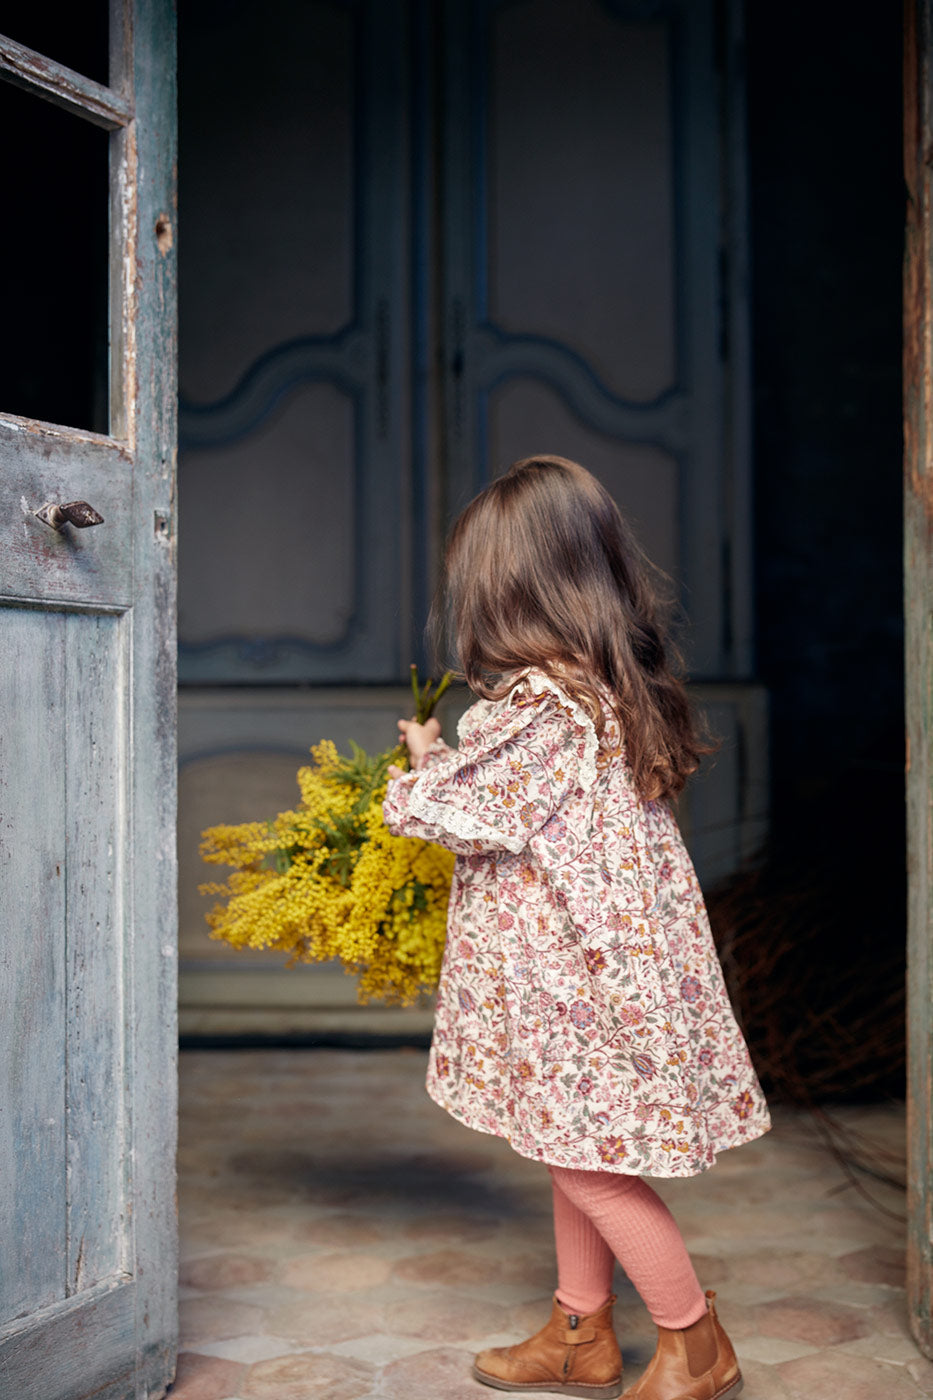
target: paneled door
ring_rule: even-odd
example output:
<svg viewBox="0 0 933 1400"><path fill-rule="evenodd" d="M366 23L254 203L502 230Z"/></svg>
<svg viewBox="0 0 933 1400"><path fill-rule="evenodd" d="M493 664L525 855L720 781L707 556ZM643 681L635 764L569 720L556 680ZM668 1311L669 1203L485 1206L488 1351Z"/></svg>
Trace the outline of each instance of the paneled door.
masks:
<svg viewBox="0 0 933 1400"><path fill-rule="evenodd" d="M744 682L752 674L748 340L741 5L703 0L311 0L271 0L261 13L245 0L199 0L182 13L182 193L186 232L182 333L182 489L185 505L180 622L183 685L403 683L418 643L444 534L454 513L512 458L553 450L588 463L633 518L650 554L674 579L690 620L692 673L711 680Z"/></svg>
<svg viewBox="0 0 933 1400"><path fill-rule="evenodd" d="M243 0L195 0L180 12L181 207L185 230L182 291L181 411L182 579L179 614L181 680L186 685L390 682L407 675L411 646L406 592L410 528L404 506L410 492L409 359L407 158L410 118L407 94L409 7L404 0L270 0L262 8Z"/></svg>
<svg viewBox="0 0 933 1400"><path fill-rule="evenodd" d="M174 21L171 0L98 0L73 7L4 5L0 43L0 123L4 132L4 346L0 356L0 1131L0 1394L4 1400L161 1397L174 1372L176 1263L174 1188L175 1103L174 596Z"/></svg>
<svg viewBox="0 0 933 1400"><path fill-rule="evenodd" d="M749 372L740 8L704 0L446 0L443 10L443 238L444 438L448 508L454 511L511 460L537 452L554 452L586 462L632 518L651 558L676 580L689 621L690 670L696 678L744 682L752 673L750 526Z"/></svg>
<svg viewBox="0 0 933 1400"><path fill-rule="evenodd" d="M755 685L751 612L749 390L741 3L728 0L270 0L194 0L180 8L181 207L185 234L181 303L181 457L180 662L182 1026L191 1034L310 1028L319 1011L360 1025L348 979L317 969L284 972L264 953L245 957L207 939L197 834L214 822L271 814L293 803L295 770L321 736L380 747L393 732L411 660L424 661L421 638L449 521L466 500L512 459L544 450L578 458L596 472L633 519L651 555L668 573L689 617L690 667L725 745L708 780L694 786L681 811L702 880L725 877L761 844L767 815L765 694Z"/></svg>

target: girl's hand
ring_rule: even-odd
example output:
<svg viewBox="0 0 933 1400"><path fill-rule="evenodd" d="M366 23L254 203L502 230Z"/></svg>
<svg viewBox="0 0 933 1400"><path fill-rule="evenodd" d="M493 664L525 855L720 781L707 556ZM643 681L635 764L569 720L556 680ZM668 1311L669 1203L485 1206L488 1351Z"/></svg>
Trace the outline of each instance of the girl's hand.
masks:
<svg viewBox="0 0 933 1400"><path fill-rule="evenodd" d="M423 726L413 720L399 719L400 741L407 745L413 770L417 770L423 756L441 733L441 727L438 720L432 716ZM391 766L389 771L392 776L399 776L398 772L393 775Z"/></svg>

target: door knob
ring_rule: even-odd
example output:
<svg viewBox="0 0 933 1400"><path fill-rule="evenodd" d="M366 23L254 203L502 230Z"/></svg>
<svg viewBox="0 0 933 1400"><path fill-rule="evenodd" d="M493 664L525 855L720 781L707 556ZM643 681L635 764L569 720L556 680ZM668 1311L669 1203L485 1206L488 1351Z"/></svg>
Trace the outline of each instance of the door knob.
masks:
<svg viewBox="0 0 933 1400"><path fill-rule="evenodd" d="M84 500L61 504L47 503L34 513L39 520L60 532L67 523L77 528L85 528L103 523L104 518Z"/></svg>

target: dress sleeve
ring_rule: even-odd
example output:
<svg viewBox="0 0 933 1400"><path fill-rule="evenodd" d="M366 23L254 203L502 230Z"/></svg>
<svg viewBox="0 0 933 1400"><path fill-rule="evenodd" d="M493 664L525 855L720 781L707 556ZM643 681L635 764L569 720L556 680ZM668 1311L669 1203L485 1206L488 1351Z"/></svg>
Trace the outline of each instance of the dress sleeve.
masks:
<svg viewBox="0 0 933 1400"><path fill-rule="evenodd" d="M516 853L522 850L568 796L591 783L595 770L596 734L588 718L555 690L536 691L524 681L501 702L484 704L477 722L461 727L461 747L439 754L429 767L390 781L384 805L385 821L391 833L430 840L462 855L500 850Z"/></svg>
<svg viewBox="0 0 933 1400"><path fill-rule="evenodd" d="M455 752L442 738L436 738L422 756L418 772L423 773L432 768Z"/></svg>

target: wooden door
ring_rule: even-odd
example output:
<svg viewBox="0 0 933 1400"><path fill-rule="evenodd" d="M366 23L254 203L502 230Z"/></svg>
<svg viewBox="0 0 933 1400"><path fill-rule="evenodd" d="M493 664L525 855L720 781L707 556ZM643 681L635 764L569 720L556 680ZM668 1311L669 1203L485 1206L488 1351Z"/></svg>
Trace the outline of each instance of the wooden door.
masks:
<svg viewBox="0 0 933 1400"><path fill-rule="evenodd" d="M925 1354L933 1356L933 1014L933 676L933 403L930 396L933 383L933 185L929 150L933 137L933 5L930 0L907 0L905 7L905 173L907 193L907 219L904 276L905 553L908 871L908 1288L911 1327Z"/></svg>
<svg viewBox="0 0 933 1400"><path fill-rule="evenodd" d="M718 681L746 680L752 673L751 558L748 317L740 7L703 0L479 0L445 0L444 13L445 93L444 233L445 443L449 504L455 510L510 460L546 450L586 462L635 521L651 558L678 582L688 617L691 672Z"/></svg>
<svg viewBox="0 0 933 1400"><path fill-rule="evenodd" d="M89 75L66 66L74 31L48 22L49 7L5 6L0 48L6 172L16 161L21 198L5 198L4 223L17 251L3 334L18 345L0 380L0 986L0 1396L49 1400L161 1396L174 1371L176 1263L174 1185L175 1106L174 593L174 38L171 0L103 1L104 72ZM92 528L42 523L38 509L84 500L104 518ZM52 303L42 280L43 265L52 286L90 297L86 316ZM99 6L85 5L80 20L89 27Z"/></svg>
<svg viewBox="0 0 933 1400"><path fill-rule="evenodd" d="M683 586L696 672L715 684L702 696L726 745L709 782L693 787L684 809L701 878L722 879L761 844L767 812L764 693L748 683L752 659L741 5L700 0L352 0L272 0L261 10L244 0L201 0L181 9L181 196L186 248L182 306L180 721L182 772L182 1024L190 1033L311 1026L319 1012L357 1018L351 983L315 969L286 972L208 942L199 896L198 831L215 822L280 810L294 799L294 771L320 736L380 745L392 731L410 660L422 661L420 636L449 519L501 464L536 451L558 451L588 463L635 517L650 552Z"/></svg>
<svg viewBox="0 0 933 1400"><path fill-rule="evenodd" d="M554 449L589 463L636 519L650 554L683 585L697 675L734 682L752 674L748 334L740 6L700 0L454 0L435 6L402 1L254 5L204 0L183 19L183 190L188 256L182 353L182 479L187 526L182 548L181 673L183 685L404 682L430 595L439 549L450 518L501 464L534 451ZM288 34L286 69L273 54L279 34Z"/></svg>
<svg viewBox="0 0 933 1400"><path fill-rule="evenodd" d="M186 230L181 365L181 484L184 518L178 661L183 686L391 682L406 674L412 651L405 599L409 525L403 510L409 482L409 262L406 170L408 6L401 0L270 0L263 8L238 0L202 0L181 12L182 212Z"/></svg>

